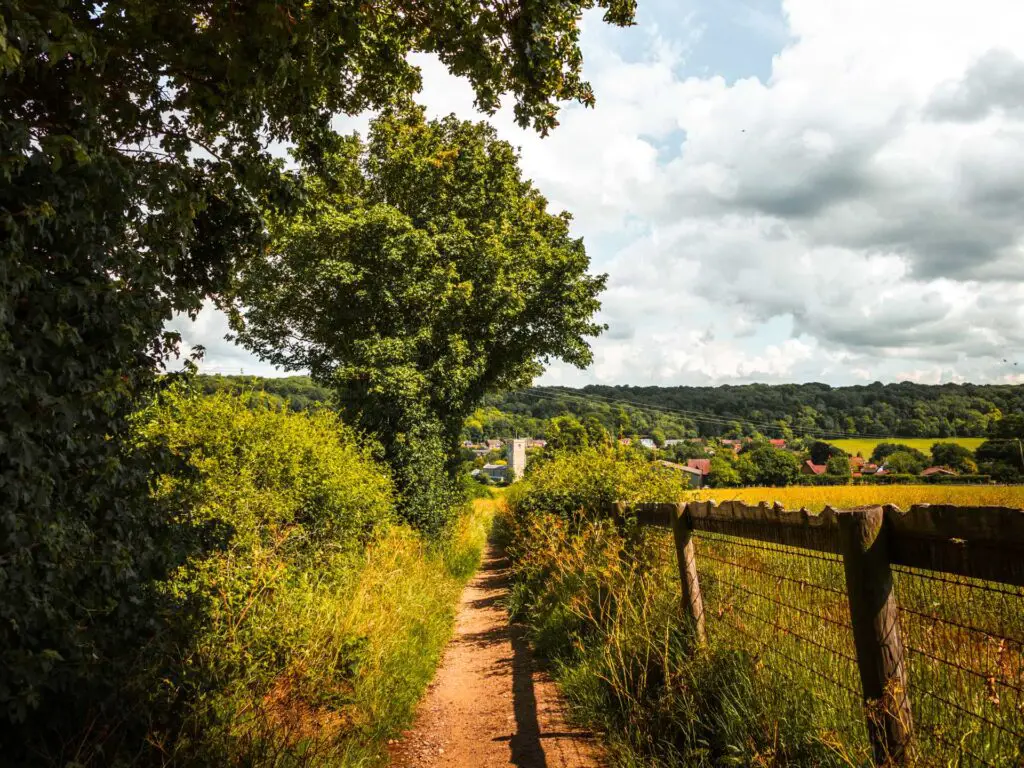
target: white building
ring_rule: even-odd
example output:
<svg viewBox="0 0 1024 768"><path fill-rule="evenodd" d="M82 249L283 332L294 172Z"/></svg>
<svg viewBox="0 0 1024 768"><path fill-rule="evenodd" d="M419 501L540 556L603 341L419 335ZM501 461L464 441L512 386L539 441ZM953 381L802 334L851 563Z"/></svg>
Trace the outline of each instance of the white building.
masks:
<svg viewBox="0 0 1024 768"><path fill-rule="evenodd" d="M527 439L514 439L509 442L507 450L507 461L509 469L509 480L514 481L522 478L525 472Z"/></svg>

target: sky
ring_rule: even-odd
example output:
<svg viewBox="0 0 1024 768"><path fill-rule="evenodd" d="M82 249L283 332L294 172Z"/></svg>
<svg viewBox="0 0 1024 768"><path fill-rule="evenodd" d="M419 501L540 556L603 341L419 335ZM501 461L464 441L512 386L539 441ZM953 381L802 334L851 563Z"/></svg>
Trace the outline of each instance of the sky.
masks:
<svg viewBox="0 0 1024 768"><path fill-rule="evenodd" d="M818 381L838 385L883 381L1024 383L1024 35L1024 3L1015 0L640 0L636 26L624 29L604 25L596 11L582 20L583 73L595 90L597 107L563 106L559 127L545 138L515 125L509 103L490 118L474 111L472 89L430 56L416 56L425 83L420 99L430 114L489 120L503 138L520 148L522 170L548 198L551 210L569 210L596 272L610 275L599 318L609 329L592 343L595 363L584 371L554 363L537 383L577 386L587 384L695 385ZM187 345L205 345L204 372L285 375L224 340L226 319L207 308L195 323L176 319ZM338 129L365 131L369 115L338 118Z"/></svg>

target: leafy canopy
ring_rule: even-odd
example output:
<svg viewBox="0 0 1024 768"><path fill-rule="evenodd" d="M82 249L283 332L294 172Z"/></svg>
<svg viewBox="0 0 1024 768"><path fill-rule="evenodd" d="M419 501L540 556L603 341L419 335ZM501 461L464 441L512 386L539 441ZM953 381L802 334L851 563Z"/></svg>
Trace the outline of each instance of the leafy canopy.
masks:
<svg viewBox="0 0 1024 768"><path fill-rule="evenodd" d="M313 146L329 142L331 115L387 105L418 89L419 73L406 56L413 51L434 52L454 73L467 76L485 110L496 109L501 93L512 92L518 121L544 132L556 124L556 101L571 99L592 103L592 91L582 78L577 24L582 10L598 5L612 24L630 24L632 0L526 0L513 4L443 0L379 2L324 0L170 2L166 0L8 0L0 14L0 387L0 510L0 712L31 742L35 727L85 728L84 713L108 697L115 707L123 648L152 630L145 586L168 572L182 556L164 519L146 500L154 462L130 448L130 413L155 390L159 368L176 350L176 338L162 329L174 311L196 312L205 298L223 296L238 269L266 245L263 212L292 210L302 192L267 149L275 141ZM42 742L68 741L48 733ZM23 724L39 710L35 725Z"/></svg>
<svg viewBox="0 0 1024 768"><path fill-rule="evenodd" d="M549 214L544 197L519 173L517 153L488 126L449 118L426 122L421 108L409 105L387 110L373 122L366 142L355 135L338 140L332 147L300 148L309 200L298 217L277 222L273 247L244 272L234 322L241 342L265 359L291 370L309 369L314 379L335 387L341 407L357 425L379 436L405 498L407 517L422 523L427 509L436 510L438 498L424 493L441 493L443 482L436 472L452 456L464 422L488 392L528 384L553 357L583 367L592 360L587 339L604 328L592 321L606 277L587 275L589 263L582 241L570 235L568 214Z"/></svg>

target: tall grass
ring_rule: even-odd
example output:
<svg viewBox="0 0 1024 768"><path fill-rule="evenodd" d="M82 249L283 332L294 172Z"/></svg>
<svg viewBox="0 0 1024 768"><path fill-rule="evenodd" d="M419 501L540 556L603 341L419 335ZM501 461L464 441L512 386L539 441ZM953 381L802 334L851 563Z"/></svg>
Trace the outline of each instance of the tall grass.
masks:
<svg viewBox="0 0 1024 768"><path fill-rule="evenodd" d="M678 574L661 538L644 535L628 544L606 521L573 522L543 512L518 515L513 510L502 522L509 532L515 582L510 599L510 609L528 622L537 650L551 660L558 680L577 718L605 733L617 766L653 766L790 765L825 766L854 764L843 752L814 701L798 685L768 669L759 657L715 634L707 648L697 648L691 643L680 612ZM620 556L624 545L630 551L627 557Z"/></svg>
<svg viewBox="0 0 1024 768"><path fill-rule="evenodd" d="M530 624L537 647L552 659L560 682L578 717L607 733L617 765L857 766L871 763L851 629L843 565L840 557L710 533L696 534L696 556L708 636L705 648L692 644L683 611L674 548L668 532L619 528L599 516L601 493L559 488L576 480L571 463L548 467L537 490L532 479L517 488L505 518L513 564L512 608ZM895 587L900 602L919 765L1018 765L1024 752L1024 654L1024 590L896 567ZM894 486L882 488L865 487L709 489L689 495L720 500L780 501L789 508L849 507L869 503L946 503L1024 507L1024 489L1018 487ZM641 484L628 490L637 501L658 492L657 486ZM546 512L542 506L551 499L562 502Z"/></svg>
<svg viewBox="0 0 1024 768"><path fill-rule="evenodd" d="M384 743L410 722L417 704L433 674L451 633L457 600L467 579L477 569L492 517L493 502L478 500L455 524L452 534L444 543L429 543L406 527L396 525L384 530L359 557L344 562L324 563L319 571L306 574L291 587L267 598L243 621L262 622L274 627L288 661L275 670L253 669L195 707L182 732L167 740L166 752L171 763L220 765L295 766L372 766L384 763ZM198 652L223 655L224 647L209 647Z"/></svg>

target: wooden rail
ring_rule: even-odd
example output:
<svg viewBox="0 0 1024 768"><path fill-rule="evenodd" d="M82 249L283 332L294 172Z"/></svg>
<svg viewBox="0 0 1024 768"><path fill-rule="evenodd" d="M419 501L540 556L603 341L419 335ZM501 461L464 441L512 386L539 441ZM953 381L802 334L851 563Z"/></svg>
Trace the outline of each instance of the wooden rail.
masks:
<svg viewBox="0 0 1024 768"><path fill-rule="evenodd" d="M892 505L839 509L827 508L818 515L803 509L791 512L777 505L709 501L671 504L614 505L608 512L623 522L634 518L640 526L669 527L673 532L681 584L684 613L698 643L705 642L705 618L697 568L698 555L692 538L693 531L714 533L842 556L851 623L869 735L876 765L906 765L913 761L913 728L902 637L891 566L897 565L1024 587L1024 510L1002 507L963 507L947 505L915 505L905 512Z"/></svg>

